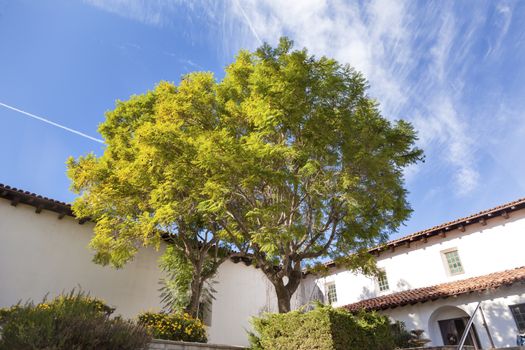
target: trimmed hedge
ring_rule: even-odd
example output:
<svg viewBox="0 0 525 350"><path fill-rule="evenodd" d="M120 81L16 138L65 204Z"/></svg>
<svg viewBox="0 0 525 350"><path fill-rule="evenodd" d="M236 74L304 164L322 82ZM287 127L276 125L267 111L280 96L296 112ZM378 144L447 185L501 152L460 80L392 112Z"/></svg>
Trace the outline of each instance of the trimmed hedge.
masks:
<svg viewBox="0 0 525 350"><path fill-rule="evenodd" d="M329 306L318 305L314 310L308 312L294 311L284 314L267 314L260 318L254 318L252 321L256 334L250 334L251 350L287 350L291 349L304 350L361 350L365 349L384 350L391 350L395 348L391 325L387 317L374 312L353 314L341 309L335 309Z"/></svg>
<svg viewBox="0 0 525 350"><path fill-rule="evenodd" d="M138 322L145 327L150 335L157 339L161 339L179 341L207 343L206 329L201 320L193 318L188 313L175 313L171 314L163 313L144 312L138 316Z"/></svg>

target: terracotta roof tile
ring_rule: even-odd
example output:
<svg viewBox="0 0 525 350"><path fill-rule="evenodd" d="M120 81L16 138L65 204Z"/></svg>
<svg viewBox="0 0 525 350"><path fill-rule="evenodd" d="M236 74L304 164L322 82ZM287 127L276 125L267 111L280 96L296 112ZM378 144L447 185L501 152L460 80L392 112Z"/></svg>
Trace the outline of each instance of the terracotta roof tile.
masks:
<svg viewBox="0 0 525 350"><path fill-rule="evenodd" d="M391 245L415 238L418 238L427 234L437 232L444 230L447 231L458 227L459 224L467 225L478 222L482 217L487 219L499 216L504 212L508 212L520 209L525 208L525 197L517 200L506 203L474 214L435 226L400 238L395 240L390 241L385 245Z"/></svg>
<svg viewBox="0 0 525 350"><path fill-rule="evenodd" d="M427 287L398 292L374 298L363 300L343 307L350 311L357 311L362 309L369 310L381 310L430 301L474 292L478 292L496 288L520 282L525 282L525 266L514 269L466 279Z"/></svg>
<svg viewBox="0 0 525 350"><path fill-rule="evenodd" d="M409 247L411 242L422 240L434 236L439 236L446 237L447 232L457 229L462 229L466 226L478 223L484 220L486 221L490 219L504 215L507 215L511 212L523 209L525 208L525 198L521 198L471 215L448 222L420 231L402 237L377 246L369 249L369 253L379 255L381 252L398 247ZM324 265L331 268L336 266L336 262L332 260L324 263Z"/></svg>
<svg viewBox="0 0 525 350"><path fill-rule="evenodd" d="M74 217L70 205L66 203L39 195L34 193L6 185L0 183L0 197L9 200L14 207L19 203L30 205L35 207L37 213L44 209L56 212L62 217L66 215L69 216ZM80 219L80 221L86 221L81 219Z"/></svg>

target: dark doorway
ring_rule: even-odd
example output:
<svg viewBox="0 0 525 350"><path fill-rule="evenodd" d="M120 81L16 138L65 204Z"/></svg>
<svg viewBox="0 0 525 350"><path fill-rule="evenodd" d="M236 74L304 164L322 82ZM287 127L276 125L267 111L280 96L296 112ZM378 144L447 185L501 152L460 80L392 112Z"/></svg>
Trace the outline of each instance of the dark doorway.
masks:
<svg viewBox="0 0 525 350"><path fill-rule="evenodd" d="M462 318L458 318L438 321L444 345L459 345L459 342L465 330L469 318L466 317ZM481 349L476 331L473 324L472 327L466 339L465 344L466 345L474 346L475 349Z"/></svg>

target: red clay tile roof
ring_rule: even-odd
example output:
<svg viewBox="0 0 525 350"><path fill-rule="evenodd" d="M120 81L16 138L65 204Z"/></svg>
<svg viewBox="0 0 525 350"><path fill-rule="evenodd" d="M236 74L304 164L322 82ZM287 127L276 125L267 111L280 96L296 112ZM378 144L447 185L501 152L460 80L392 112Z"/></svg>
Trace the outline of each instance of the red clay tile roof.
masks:
<svg viewBox="0 0 525 350"><path fill-rule="evenodd" d="M389 246L402 244L407 241L412 241L420 238L424 236L428 237L434 234L438 234L443 231L447 231L480 222L480 220L485 220L510 213L509 212L525 208L525 197L517 200L500 205L477 213L432 227L400 238L395 240L390 241L385 245ZM376 247L375 249L379 249L382 247Z"/></svg>
<svg viewBox="0 0 525 350"><path fill-rule="evenodd" d="M490 219L503 216L508 218L509 213L525 208L525 197L517 200L510 202L461 218L448 222L420 231L414 233L372 248L368 250L372 254L378 255L382 252L399 247L409 247L412 242L422 240L426 240L427 238L437 236L446 237L447 232L457 229L464 230L465 227L473 224L480 223L485 224L486 221ZM335 267L336 263L333 261L327 261L324 265L330 268Z"/></svg>
<svg viewBox="0 0 525 350"><path fill-rule="evenodd" d="M11 201L12 205L16 206L18 203L22 203L26 204L31 205L37 208L40 207L44 209L55 211L59 213L65 213L66 215L73 216L70 205L64 202L59 201L49 198L33 193L19 189L6 185L0 183L0 198L4 198Z"/></svg>
<svg viewBox="0 0 525 350"><path fill-rule="evenodd" d="M17 206L20 203L30 205L36 208L34 212L39 213L44 209L58 213L58 217L61 218L65 216L75 217L69 204L49 198L27 191L19 189L6 185L0 183L0 197L9 200L13 206ZM79 223L83 223L89 220L87 219L79 219Z"/></svg>
<svg viewBox="0 0 525 350"><path fill-rule="evenodd" d="M362 309L369 310L382 310L435 300L469 293L489 290L516 283L525 283L525 267L520 267L515 269L509 270L447 283L404 291L365 300L342 307L350 311L357 311Z"/></svg>
<svg viewBox="0 0 525 350"><path fill-rule="evenodd" d="M369 252L377 255L386 250L402 246L408 247L411 242L425 239L429 237L440 235L445 236L447 232L456 229L461 229L469 225L485 221L492 218L507 215L511 212L525 208L525 197L517 200L497 206L463 218L458 219L411 234L370 249ZM38 214L44 209L53 211L58 213L61 219L64 215L75 217L69 204L26 191L5 185L0 183L0 197L11 201L11 204L15 206L19 203L22 203L34 206ZM332 261L324 263L328 267L334 267L335 263ZM79 219L79 223L84 223L90 219Z"/></svg>

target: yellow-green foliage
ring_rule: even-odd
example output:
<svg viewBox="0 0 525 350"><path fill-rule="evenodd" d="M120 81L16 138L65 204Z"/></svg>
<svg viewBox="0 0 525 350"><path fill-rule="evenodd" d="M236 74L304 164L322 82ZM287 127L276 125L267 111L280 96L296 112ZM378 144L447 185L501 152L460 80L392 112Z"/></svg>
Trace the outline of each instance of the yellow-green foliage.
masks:
<svg viewBox="0 0 525 350"><path fill-rule="evenodd" d="M362 350L366 349L381 350L390 350L395 348L390 324L388 318L375 313L366 313L352 314L344 310L325 306L319 306L310 312L294 311L284 314L268 314L260 318L254 318L252 322L256 333L251 335L251 341L253 350L344 350Z"/></svg>
<svg viewBox="0 0 525 350"><path fill-rule="evenodd" d="M299 285L304 265L318 263L328 257L353 269L369 270L373 261L366 253L370 245L375 245L397 229L411 212L403 177L404 169L422 159L422 151L415 146L417 135L412 125L404 120L392 121L382 116L378 103L369 97L367 80L359 72L330 58L312 56L306 49L295 50L291 41L284 37L275 48L265 44L254 52L241 51L219 81L209 72L195 72L187 75L177 84L161 82L151 91L117 103L116 108L108 113L99 130L107 145L102 156L89 155L68 161L68 175L72 181L72 190L79 194L73 205L75 216L92 218L96 224L91 245L97 252L95 261L120 267L132 258L142 244L160 246L160 231L184 239L182 248L193 253L201 246L195 243L190 251L188 241L202 242L205 230L223 247L244 253L249 251L276 289L280 311L288 311L291 297Z"/></svg>
<svg viewBox="0 0 525 350"><path fill-rule="evenodd" d="M204 343L207 342L206 331L205 327L199 319L193 318L187 313L173 313L175 314L159 313L145 312L138 316L139 323L145 326L149 333L156 339L163 339L179 341L200 342Z"/></svg>

